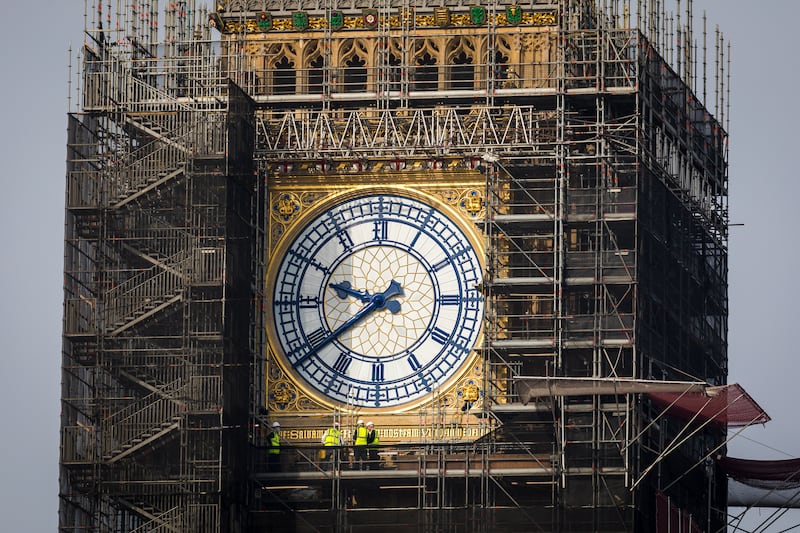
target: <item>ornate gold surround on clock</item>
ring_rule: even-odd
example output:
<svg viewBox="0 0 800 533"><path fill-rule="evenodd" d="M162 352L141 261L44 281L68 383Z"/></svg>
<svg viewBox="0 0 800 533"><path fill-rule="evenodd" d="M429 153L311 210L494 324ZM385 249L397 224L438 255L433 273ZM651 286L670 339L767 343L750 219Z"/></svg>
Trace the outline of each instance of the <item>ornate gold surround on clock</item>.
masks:
<svg viewBox="0 0 800 533"><path fill-rule="evenodd" d="M350 191L363 191L383 183L399 186L435 197L454 211L464 223L482 223L485 216L485 177L477 171L460 170L456 172L442 171L383 173L312 176L270 176L268 253L271 255L277 243L303 216L310 209L329 198Z"/></svg>
<svg viewBox="0 0 800 533"><path fill-rule="evenodd" d="M286 240L321 206L327 205L332 199L376 192L397 193L414 197L426 198L440 209L447 210L447 214L474 237L476 251L482 256L485 248L482 235L476 224L482 222L485 216L485 177L476 170L461 169L457 171L435 170L424 172L409 172L349 174L330 174L323 176L282 175L271 176L268 200L268 252L267 297L270 298L270 279L275 273ZM393 414L392 425L410 428L419 425L419 412L446 411L457 413L480 406L484 379L482 362L475 349L453 378L443 387L421 400L399 408L379 409L356 409L329 400L306 386L276 350L275 332L268 328L267 379L266 407L271 416L290 421L291 426L315 427L320 416L326 417L335 411L357 413L380 420L382 415ZM468 413L459 417L470 417Z"/></svg>

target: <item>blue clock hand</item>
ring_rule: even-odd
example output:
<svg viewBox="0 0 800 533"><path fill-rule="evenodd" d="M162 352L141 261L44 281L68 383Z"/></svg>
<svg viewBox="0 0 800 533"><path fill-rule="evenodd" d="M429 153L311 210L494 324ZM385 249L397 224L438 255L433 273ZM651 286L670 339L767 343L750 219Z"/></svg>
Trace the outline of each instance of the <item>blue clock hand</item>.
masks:
<svg viewBox="0 0 800 533"><path fill-rule="evenodd" d="M338 297L343 299L348 295L353 296L365 303L373 301L376 299L383 301L383 304L377 309L387 308L394 314L400 311L400 303L393 300L387 300L393 296L402 294L402 288L396 280L392 280L388 289L382 293L370 295L368 291L360 291L352 288L350 282L346 281L339 283L332 283L328 285L335 290Z"/></svg>
<svg viewBox="0 0 800 533"><path fill-rule="evenodd" d="M376 294L372 296L372 302L378 302L378 309L386 308L387 309L394 314L400 311L400 303L395 300L389 300L391 297L403 294L403 290L399 282L392 280L388 288L381 293Z"/></svg>
<svg viewBox="0 0 800 533"><path fill-rule="evenodd" d="M365 303L371 302L372 297L368 291L359 291L351 288L351 284L347 280L340 283L330 283L329 286L335 290L339 298L344 299L347 295L353 296Z"/></svg>
<svg viewBox="0 0 800 533"><path fill-rule="evenodd" d="M323 339L307 353L298 359L293 365L299 364L329 344L345 331L363 319L373 310L388 309L393 313L399 312L400 308L400 303L396 301L387 299L403 293L401 285L397 281L392 280L388 288L381 293L378 293L370 297L370 301L358 312ZM349 282L345 282L349 286Z"/></svg>
<svg viewBox="0 0 800 533"><path fill-rule="evenodd" d="M301 363L309 357L317 352L329 344L345 331L363 319L373 310L378 306L375 302L370 302L349 319L337 328L315 346L307 353L298 359L294 364L296 365Z"/></svg>

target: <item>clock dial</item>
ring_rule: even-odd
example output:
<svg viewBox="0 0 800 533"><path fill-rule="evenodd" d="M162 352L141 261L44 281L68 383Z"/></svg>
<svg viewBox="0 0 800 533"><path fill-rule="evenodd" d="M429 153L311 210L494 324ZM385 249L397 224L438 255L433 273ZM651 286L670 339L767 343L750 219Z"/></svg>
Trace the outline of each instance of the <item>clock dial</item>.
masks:
<svg viewBox="0 0 800 533"><path fill-rule="evenodd" d="M335 203L306 222L279 252L281 257L272 288L272 316L275 340L285 363L319 394L333 401L365 408L394 408L418 401L459 374L480 337L484 303L479 289L482 279L482 264L468 234L441 210L418 198L386 193L354 197Z"/></svg>

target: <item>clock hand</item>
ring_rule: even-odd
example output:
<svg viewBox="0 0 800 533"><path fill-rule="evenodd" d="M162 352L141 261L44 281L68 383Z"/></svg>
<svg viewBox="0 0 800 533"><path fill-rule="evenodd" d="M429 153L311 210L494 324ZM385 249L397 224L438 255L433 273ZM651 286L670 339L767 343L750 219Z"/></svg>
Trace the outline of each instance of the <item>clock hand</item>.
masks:
<svg viewBox="0 0 800 533"><path fill-rule="evenodd" d="M353 296L365 303L370 302L372 297L368 291L359 291L351 288L351 285L349 281L344 281L340 283L330 283L329 286L335 290L339 298L344 299L347 295Z"/></svg>
<svg viewBox="0 0 800 533"><path fill-rule="evenodd" d="M336 339L340 335L345 331L363 319L373 310L378 306L375 302L370 302L349 319L337 328L322 340L307 353L300 357L294 364L295 365L300 364L309 357L313 355Z"/></svg>
<svg viewBox="0 0 800 533"><path fill-rule="evenodd" d="M297 365L329 344L345 331L363 319L374 310L389 309L393 314L399 312L400 308L400 303L394 300L388 300L388 298L402 294L402 287L397 281L392 280L388 288L384 291L371 296L369 302L360 310L323 339L307 353L300 357L293 365ZM347 284L348 290L361 294L359 291L349 289L349 282L343 282L341 285Z"/></svg>
<svg viewBox="0 0 800 533"><path fill-rule="evenodd" d="M400 303L393 300L388 300L390 297L402 294L402 288L397 281L392 280L386 291L371 296L368 291L361 291L353 289L349 281L344 281L340 283L332 283L328 285L335 290L338 297L343 299L348 295L353 296L365 303L376 300L384 302L379 308L387 308L394 314L400 311Z"/></svg>
<svg viewBox="0 0 800 533"><path fill-rule="evenodd" d="M403 294L403 290L400 284L396 280L392 280L388 288L381 293L376 294L372 296L372 301L377 301L380 309L386 308L394 314L400 311L400 303L395 300L389 300L391 297Z"/></svg>

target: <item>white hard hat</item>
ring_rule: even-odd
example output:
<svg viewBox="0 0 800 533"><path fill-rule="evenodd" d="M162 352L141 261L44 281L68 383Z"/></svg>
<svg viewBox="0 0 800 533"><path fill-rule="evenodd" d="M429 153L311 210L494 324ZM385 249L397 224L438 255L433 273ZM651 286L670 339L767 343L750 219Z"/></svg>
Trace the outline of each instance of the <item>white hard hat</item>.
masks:
<svg viewBox="0 0 800 533"><path fill-rule="evenodd" d="M374 426L373 422L372 421L368 421L366 425L369 426Z"/></svg>
<svg viewBox="0 0 800 533"><path fill-rule="evenodd" d="M358 425L363 425L364 423L365 422L361 419L360 418L357 422Z"/></svg>
<svg viewBox="0 0 800 533"><path fill-rule="evenodd" d="M272 427L280 427L280 423L276 421L277 422L273 422Z"/></svg>
<svg viewBox="0 0 800 533"><path fill-rule="evenodd" d="M341 424L337 421L334 421L333 424L334 426L338 426Z"/></svg>

